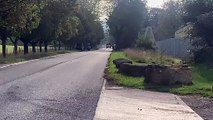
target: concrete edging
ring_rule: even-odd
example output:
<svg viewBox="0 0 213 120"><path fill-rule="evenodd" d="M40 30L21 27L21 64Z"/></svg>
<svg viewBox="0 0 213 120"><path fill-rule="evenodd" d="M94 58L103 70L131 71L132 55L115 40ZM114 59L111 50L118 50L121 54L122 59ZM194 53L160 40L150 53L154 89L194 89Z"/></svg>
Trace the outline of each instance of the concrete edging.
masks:
<svg viewBox="0 0 213 120"><path fill-rule="evenodd" d="M103 97L102 97L104 93L105 89L106 81L107 80L103 78L104 82L103 80L103 83L100 96L98 102L96 109L94 118L92 119L95 120L96 120L96 116L97 116L98 109L101 103L99 102L101 102Z"/></svg>

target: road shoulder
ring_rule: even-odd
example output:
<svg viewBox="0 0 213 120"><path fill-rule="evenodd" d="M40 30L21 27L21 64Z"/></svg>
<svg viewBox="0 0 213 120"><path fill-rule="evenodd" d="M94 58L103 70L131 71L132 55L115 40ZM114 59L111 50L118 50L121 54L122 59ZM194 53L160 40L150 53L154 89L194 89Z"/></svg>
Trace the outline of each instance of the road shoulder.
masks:
<svg viewBox="0 0 213 120"><path fill-rule="evenodd" d="M177 96L173 94L167 93L154 92L146 91L135 89L124 88L116 86L111 86L105 85L107 86L103 86L103 88L99 101L94 120L128 120L132 119L137 120L178 120L202 120L202 118L197 114L188 106Z"/></svg>

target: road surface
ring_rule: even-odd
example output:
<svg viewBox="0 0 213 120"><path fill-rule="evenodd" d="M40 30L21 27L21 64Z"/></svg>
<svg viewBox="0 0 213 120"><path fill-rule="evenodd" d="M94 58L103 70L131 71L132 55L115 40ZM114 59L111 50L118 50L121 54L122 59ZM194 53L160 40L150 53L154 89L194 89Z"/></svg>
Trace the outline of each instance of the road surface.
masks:
<svg viewBox="0 0 213 120"><path fill-rule="evenodd" d="M19 65L11 66L6 68L0 69L0 120L92 120L94 116L97 104L100 94L103 81L103 74L110 52L103 50L98 51L84 52L78 52L55 57L42 59L37 61L27 63Z"/></svg>

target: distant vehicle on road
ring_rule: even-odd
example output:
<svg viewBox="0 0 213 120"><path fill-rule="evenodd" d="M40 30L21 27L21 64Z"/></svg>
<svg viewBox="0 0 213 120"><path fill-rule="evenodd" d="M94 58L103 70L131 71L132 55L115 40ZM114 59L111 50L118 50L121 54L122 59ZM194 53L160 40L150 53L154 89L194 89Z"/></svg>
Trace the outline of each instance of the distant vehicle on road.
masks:
<svg viewBox="0 0 213 120"><path fill-rule="evenodd" d="M112 47L111 43L107 43L109 44L106 44L106 48L112 48Z"/></svg>

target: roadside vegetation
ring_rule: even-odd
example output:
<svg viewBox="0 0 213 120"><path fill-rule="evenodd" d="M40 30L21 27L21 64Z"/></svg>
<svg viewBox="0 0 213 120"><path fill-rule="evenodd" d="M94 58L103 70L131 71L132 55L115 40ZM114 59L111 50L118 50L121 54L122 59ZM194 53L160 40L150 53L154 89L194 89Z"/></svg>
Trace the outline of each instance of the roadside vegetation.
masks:
<svg viewBox="0 0 213 120"><path fill-rule="evenodd" d="M48 0L4 0L0 2L0 42L1 46L0 53L2 55L1 59L2 58L10 57L12 52L16 56L23 56L19 54L19 48L24 51L20 53L29 56L35 55L34 53L40 52L42 54L43 51L48 52L48 47L53 46L55 51L64 49L69 50L77 49L84 50L95 48L100 42L103 39L104 35L103 27L99 18L99 13L97 9L100 1L94 0L54 0L56 1ZM16 57L13 58L16 59Z"/></svg>
<svg viewBox="0 0 213 120"><path fill-rule="evenodd" d="M137 78L125 75L118 73L118 71L115 65L113 64L113 60L120 58L127 58L125 54L123 53L125 52L113 52L110 57L109 62L108 66L109 65L108 71L107 71L110 78L110 79L114 80L112 81L116 83L116 84L128 87L138 88L139 89L143 89L144 87L144 78Z"/></svg>
<svg viewBox="0 0 213 120"><path fill-rule="evenodd" d="M109 27L109 32L111 37L111 41L116 44L116 50L121 52L113 52L110 56L108 74L112 78L116 84L128 87L161 91L174 93L183 95L190 94L197 94L199 95L213 97L213 69L212 65L213 57L213 29L213 6L213 0L172 0L165 2L162 8L146 8L146 2L142 0L115 0L107 24ZM145 84L143 77L130 77L119 73L112 61L119 58L126 58L131 60L135 64L140 64L142 63L158 65L182 65L187 68L186 61L192 69L193 75L193 85L185 86L187 85L177 86L169 86L151 85ZM181 51L183 43L178 47L176 42L173 47L170 43L172 38L184 41L188 40L191 47L187 49L187 59L183 57L185 61L168 56L161 53L168 53L173 51L166 48L169 47L175 51ZM167 41L169 45L162 50L157 45L158 41ZM161 50L160 54L155 51Z"/></svg>
<svg viewBox="0 0 213 120"><path fill-rule="evenodd" d="M177 65L181 64L182 61L179 59L173 58L169 56L164 55L160 53L153 51L142 51L139 49L127 49L125 50L124 51L125 55L132 60L137 62L138 63L154 64L170 65Z"/></svg>
<svg viewBox="0 0 213 120"><path fill-rule="evenodd" d="M43 58L45 57L58 55L60 54L71 53L71 51L47 51L49 52L35 53L30 53L26 55L20 54L16 55L16 56L12 54L7 54L9 55L5 58L2 58L2 56L0 56L0 64L7 64L21 62L29 60Z"/></svg>
<svg viewBox="0 0 213 120"><path fill-rule="evenodd" d="M14 51L14 46L8 45L7 44L6 53L8 54L12 54ZM18 46L18 49L23 51L23 46ZM2 54L2 45L0 45L0 54Z"/></svg>
<svg viewBox="0 0 213 120"><path fill-rule="evenodd" d="M148 85L144 82L144 78L142 77L132 77L119 73L117 69L113 63L113 60L120 58L126 58L132 60L136 63L137 63L137 59L133 59L127 55L132 53L126 52L128 53L123 52L119 51L121 52L113 52L110 57L109 63L108 74L110 78L110 79L114 80L115 84L127 87L130 87L140 89L152 90L156 91L165 92L169 92L183 95L194 94L211 97L213 97L213 79L212 81L213 75L213 68L212 68L209 66L204 64L196 65L190 65L192 66L193 76L193 85L187 86L172 86L152 85ZM167 59L178 61L176 59L169 57ZM159 62L162 60L158 59L154 59ZM138 57L141 58L140 54L138 54ZM149 57L147 58L146 57L142 59L149 59ZM137 54L136 56L134 52L134 56L137 57ZM147 63L150 63L148 60ZM158 57L159 56L155 57L158 58Z"/></svg>

